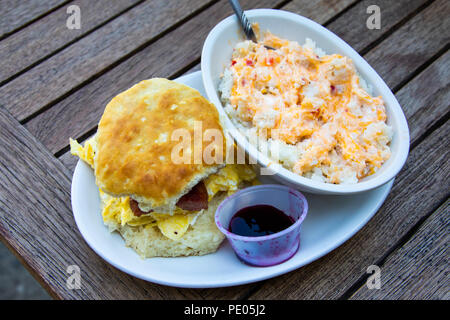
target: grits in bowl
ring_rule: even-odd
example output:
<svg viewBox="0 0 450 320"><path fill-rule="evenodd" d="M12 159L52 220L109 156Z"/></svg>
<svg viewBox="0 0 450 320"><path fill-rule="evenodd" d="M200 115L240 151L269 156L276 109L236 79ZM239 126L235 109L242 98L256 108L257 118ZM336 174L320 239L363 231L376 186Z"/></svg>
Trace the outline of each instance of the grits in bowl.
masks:
<svg viewBox="0 0 450 320"><path fill-rule="evenodd" d="M387 122L386 109L382 98L371 96L371 90L357 72L351 59L339 54L327 55L308 38L304 45L278 37L267 31L263 40L258 43L247 41L240 42L234 47L231 60L223 73L219 86L219 90L224 108L233 123L249 141L257 141L257 146L260 151L267 149L269 158L273 159L289 170L301 176L321 182L336 184L356 184L362 179L375 173L391 156L390 143L394 132ZM275 50L267 49L264 45L272 46Z"/></svg>

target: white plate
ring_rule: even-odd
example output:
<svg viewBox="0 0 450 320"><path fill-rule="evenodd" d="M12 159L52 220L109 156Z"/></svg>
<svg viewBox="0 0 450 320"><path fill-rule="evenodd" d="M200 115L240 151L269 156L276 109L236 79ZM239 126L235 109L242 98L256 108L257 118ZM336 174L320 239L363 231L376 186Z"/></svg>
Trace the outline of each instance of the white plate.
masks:
<svg viewBox="0 0 450 320"><path fill-rule="evenodd" d="M393 180L381 187L370 191L349 196L330 196L305 194L310 208L302 227L300 250L289 260L279 265L268 267L252 267L244 264L238 260L229 244L225 241L216 253L197 257L159 258L142 259L130 248L125 247L124 242L120 235L116 233L110 233L102 221L99 194L92 169L80 160L76 167L72 182L72 207L76 223L82 235L91 248L104 259L117 268L138 278L160 284L181 287L197 288L220 287L244 284L271 278L292 271L313 261L328 253L346 241L365 225L376 212L384 201L392 186ZM205 97L200 71L175 80L199 90ZM265 177L264 182L271 183L276 183Z"/></svg>

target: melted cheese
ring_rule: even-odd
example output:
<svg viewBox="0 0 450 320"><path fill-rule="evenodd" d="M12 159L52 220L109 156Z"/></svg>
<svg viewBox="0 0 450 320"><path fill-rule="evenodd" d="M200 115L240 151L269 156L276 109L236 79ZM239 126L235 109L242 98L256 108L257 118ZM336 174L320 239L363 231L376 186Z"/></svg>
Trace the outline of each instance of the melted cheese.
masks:
<svg viewBox="0 0 450 320"><path fill-rule="evenodd" d="M96 141L95 136L86 141L84 147L79 144L76 140L70 139L70 146L71 154L77 156L81 159L87 163L93 168L94 168L94 159L96 147Z"/></svg>

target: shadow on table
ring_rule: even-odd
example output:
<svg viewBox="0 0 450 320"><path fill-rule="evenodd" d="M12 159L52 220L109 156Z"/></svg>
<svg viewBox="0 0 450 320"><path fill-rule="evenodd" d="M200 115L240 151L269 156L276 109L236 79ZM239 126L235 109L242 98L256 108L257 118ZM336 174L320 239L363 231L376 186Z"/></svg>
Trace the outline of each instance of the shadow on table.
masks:
<svg viewBox="0 0 450 320"><path fill-rule="evenodd" d="M49 295L31 275L13 254L0 242L0 300L31 299L52 299Z"/></svg>

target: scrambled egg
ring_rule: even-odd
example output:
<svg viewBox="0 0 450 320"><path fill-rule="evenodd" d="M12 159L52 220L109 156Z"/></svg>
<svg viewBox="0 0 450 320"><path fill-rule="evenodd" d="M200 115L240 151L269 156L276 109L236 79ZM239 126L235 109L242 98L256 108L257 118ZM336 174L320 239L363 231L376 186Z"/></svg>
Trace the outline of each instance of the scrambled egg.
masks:
<svg viewBox="0 0 450 320"><path fill-rule="evenodd" d="M238 190L239 184L244 181L250 181L254 184L258 184L255 173L251 167L247 165L237 164L228 164L223 168L216 173L211 175L204 180L205 184L208 194L208 200L211 200L214 196L216 194L221 191L228 192L228 195L230 195Z"/></svg>
<svg viewBox="0 0 450 320"><path fill-rule="evenodd" d="M104 193L100 188L100 195L103 205L102 217L105 222L114 222L122 226L127 225L135 227L145 225L151 227L157 226L163 235L173 240L177 240L181 238L187 230L189 226L194 223L199 212L194 213L176 214L172 216L159 213L153 213L142 215L139 217L135 216L129 205L130 197L114 197Z"/></svg>
<svg viewBox="0 0 450 320"><path fill-rule="evenodd" d="M281 39L267 32L263 41L257 44L250 41L239 42L234 50L230 67L225 71L222 83L222 98L227 103L226 110L231 117L237 118L244 126L257 130L257 134L282 143L289 154L294 154L295 160L280 157L280 162L297 174L311 178L313 176L326 182L335 183L356 183L360 179L375 172L390 156L389 144L392 134L391 129L386 123L386 114L382 98L369 95L365 90L351 60L338 54L326 55L309 40L302 46L295 42ZM277 50L268 50L264 45L272 46Z"/></svg>
<svg viewBox="0 0 450 320"><path fill-rule="evenodd" d="M87 163L93 168L94 168L94 161L95 151L97 147L97 143L95 137L95 136L86 141L84 147L79 144L76 140L70 139L70 146L71 154L77 156L81 159L85 161Z"/></svg>
<svg viewBox="0 0 450 320"><path fill-rule="evenodd" d="M171 216L163 213L152 212L139 217L135 216L130 207L130 197L114 197L107 194L99 189L101 201L103 205L102 216L105 223L120 226L128 225L135 227L144 225L147 227L158 227L163 235L173 240L179 240L186 232L191 224L192 226L201 212L190 212L177 208L174 215ZM218 192L228 192L229 195L238 190L239 185L245 181L257 184L256 175L250 166L244 165L230 164L221 169L215 174L210 175L204 182L208 193L208 197L210 201ZM74 140L70 138L71 153L77 156L94 168L94 162L96 146L95 136L85 142L84 147Z"/></svg>

